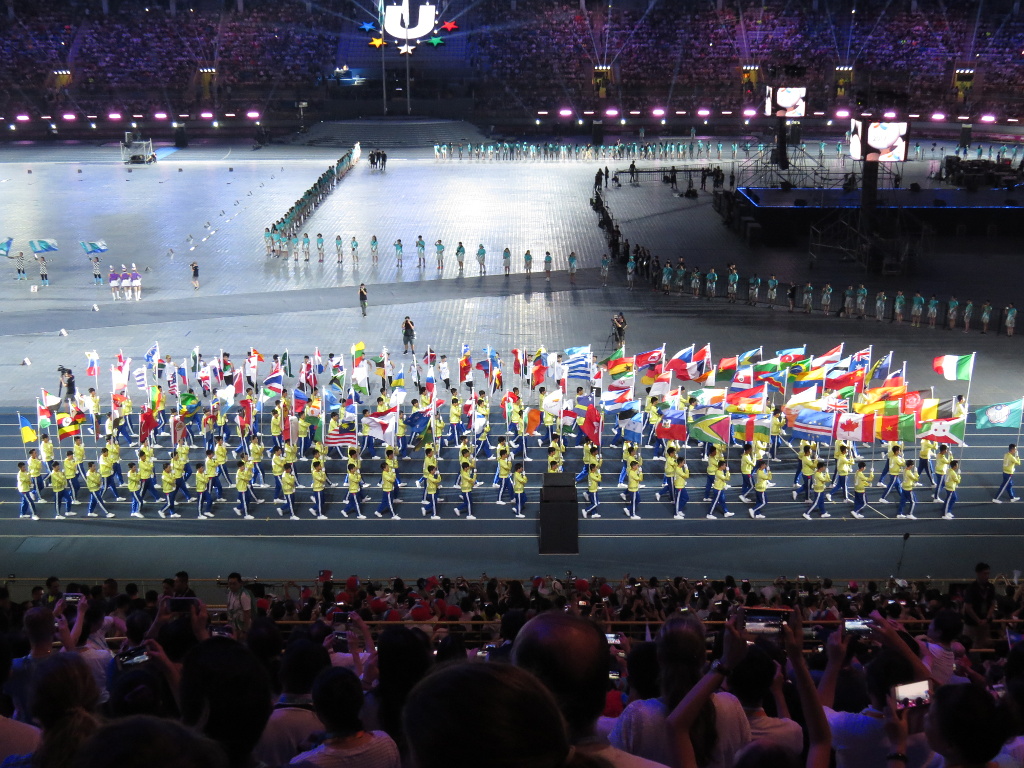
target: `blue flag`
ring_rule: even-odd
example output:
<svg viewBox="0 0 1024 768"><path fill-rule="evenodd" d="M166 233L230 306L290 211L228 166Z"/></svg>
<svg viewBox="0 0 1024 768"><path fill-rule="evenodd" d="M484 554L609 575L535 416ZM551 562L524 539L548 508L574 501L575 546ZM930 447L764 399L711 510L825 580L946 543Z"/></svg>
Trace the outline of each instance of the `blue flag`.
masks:
<svg viewBox="0 0 1024 768"><path fill-rule="evenodd" d="M641 441L642 433L642 415L638 414L621 424L623 430L624 438L628 441L638 443Z"/></svg>
<svg viewBox="0 0 1024 768"><path fill-rule="evenodd" d="M41 239L39 240L33 240L29 241L30 249L36 254L58 251L57 240Z"/></svg>
<svg viewBox="0 0 1024 768"><path fill-rule="evenodd" d="M836 414L835 412L818 411L810 409L801 409L798 413L792 431L793 438L825 443L831 443L833 439Z"/></svg>
<svg viewBox="0 0 1024 768"><path fill-rule="evenodd" d="M98 253L103 253L109 250L105 242L106 241L80 241L80 244L85 252L86 255L90 255Z"/></svg>
<svg viewBox="0 0 1024 768"><path fill-rule="evenodd" d="M8 237L3 243L0 243L0 254L10 258L10 254L11 246L13 242L13 238Z"/></svg>

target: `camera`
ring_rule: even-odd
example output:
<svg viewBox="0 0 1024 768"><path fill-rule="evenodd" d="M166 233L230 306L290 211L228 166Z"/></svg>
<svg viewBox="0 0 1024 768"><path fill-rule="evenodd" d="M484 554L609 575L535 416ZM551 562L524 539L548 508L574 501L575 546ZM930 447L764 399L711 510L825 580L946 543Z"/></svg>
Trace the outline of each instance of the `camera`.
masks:
<svg viewBox="0 0 1024 768"><path fill-rule="evenodd" d="M65 374L70 373L70 369L69 369L62 365L57 365L57 369L60 374Z"/></svg>

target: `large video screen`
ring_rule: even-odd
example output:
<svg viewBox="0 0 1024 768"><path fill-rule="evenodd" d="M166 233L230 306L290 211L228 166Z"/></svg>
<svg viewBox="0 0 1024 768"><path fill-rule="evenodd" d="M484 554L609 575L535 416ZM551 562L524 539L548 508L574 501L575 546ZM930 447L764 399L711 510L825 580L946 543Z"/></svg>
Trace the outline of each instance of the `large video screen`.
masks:
<svg viewBox="0 0 1024 768"><path fill-rule="evenodd" d="M803 87L768 87L766 96L765 109L765 115L792 118L804 117L806 113L806 95L807 89Z"/></svg>
<svg viewBox="0 0 1024 768"><path fill-rule="evenodd" d="M908 122L872 122L864 120L852 119L851 124L850 155L853 160L873 160L881 162L900 162L906 160L908 148L907 136L909 126Z"/></svg>

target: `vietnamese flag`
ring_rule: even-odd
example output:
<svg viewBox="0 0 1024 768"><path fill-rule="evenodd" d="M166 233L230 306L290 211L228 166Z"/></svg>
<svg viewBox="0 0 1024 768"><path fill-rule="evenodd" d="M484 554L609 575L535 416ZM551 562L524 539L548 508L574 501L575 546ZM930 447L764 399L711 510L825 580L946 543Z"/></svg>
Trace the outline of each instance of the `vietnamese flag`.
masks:
<svg viewBox="0 0 1024 768"><path fill-rule="evenodd" d="M150 436L157 427L157 420L151 408L144 406L141 410L139 417L139 440L140 444L145 444Z"/></svg>

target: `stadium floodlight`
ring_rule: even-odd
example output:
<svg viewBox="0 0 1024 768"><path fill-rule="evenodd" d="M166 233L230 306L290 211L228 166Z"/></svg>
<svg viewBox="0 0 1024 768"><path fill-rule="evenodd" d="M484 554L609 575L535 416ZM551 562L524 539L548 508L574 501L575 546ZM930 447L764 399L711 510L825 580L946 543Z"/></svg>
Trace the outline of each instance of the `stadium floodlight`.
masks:
<svg viewBox="0 0 1024 768"><path fill-rule="evenodd" d="M246 114L247 118L252 119L259 119L260 115L261 114L257 111L252 110L254 111L248 111Z"/></svg>
<svg viewBox="0 0 1024 768"><path fill-rule="evenodd" d="M30 119L29 115L21 114L20 114L16 116L16 120L19 122L26 122L30 120Z"/></svg>
<svg viewBox="0 0 1024 768"><path fill-rule="evenodd" d="M659 107L652 110L652 115L656 117L663 117L666 113L665 109Z"/></svg>
<svg viewBox="0 0 1024 768"><path fill-rule="evenodd" d="M212 119L213 117L213 113L211 112L205 111L200 114L201 118L206 119Z"/></svg>
<svg viewBox="0 0 1024 768"><path fill-rule="evenodd" d="M548 111L544 110L542 111L538 111L537 114L539 116L546 116L549 114Z"/></svg>
<svg viewBox="0 0 1024 768"><path fill-rule="evenodd" d="M883 116L887 119L893 119L896 117L896 113L893 111L886 111Z"/></svg>
<svg viewBox="0 0 1024 768"><path fill-rule="evenodd" d="M76 115L72 113L66 113L62 115L63 120L68 121L72 121L76 120Z"/></svg>
<svg viewBox="0 0 1024 768"><path fill-rule="evenodd" d="M109 112L108 115L108 119L113 121L117 121L122 119L121 113L115 112Z"/></svg>
<svg viewBox="0 0 1024 768"><path fill-rule="evenodd" d="M745 108L743 111L743 115L746 117L753 117L757 115L757 110L752 108Z"/></svg>
<svg viewBox="0 0 1024 768"><path fill-rule="evenodd" d="M697 109L697 115L701 117L706 117L711 114L710 110L705 108Z"/></svg>
<svg viewBox="0 0 1024 768"><path fill-rule="evenodd" d="M841 110L837 110L836 115L837 118L850 118L850 111L843 109L839 109Z"/></svg>
<svg viewBox="0 0 1024 768"><path fill-rule="evenodd" d="M996 122L996 117L993 115L981 115L980 121L986 123L992 123Z"/></svg>
<svg viewBox="0 0 1024 768"><path fill-rule="evenodd" d="M166 120L168 116L166 112L158 112L154 114L154 119L159 120Z"/></svg>
<svg viewBox="0 0 1024 768"><path fill-rule="evenodd" d="M609 117L615 117L619 115L619 110L616 108L609 108L605 110L605 115Z"/></svg>
<svg viewBox="0 0 1024 768"><path fill-rule="evenodd" d="M558 114L562 117L568 117L572 116L573 112L571 109L565 108L560 109Z"/></svg>
<svg viewBox="0 0 1024 768"><path fill-rule="evenodd" d="M946 117L944 113L936 112L931 115L931 120L936 121L943 121Z"/></svg>

